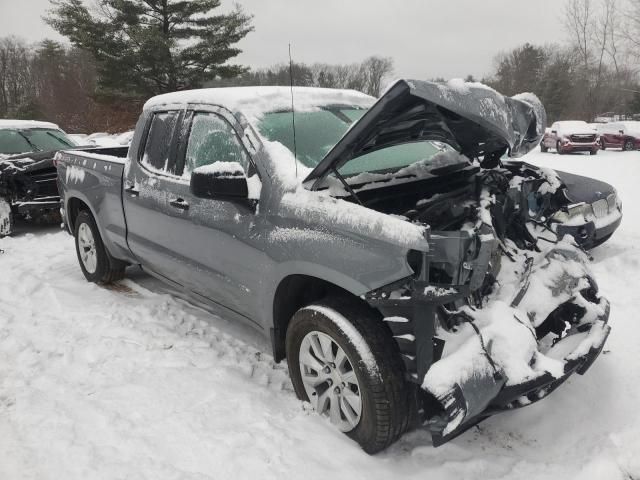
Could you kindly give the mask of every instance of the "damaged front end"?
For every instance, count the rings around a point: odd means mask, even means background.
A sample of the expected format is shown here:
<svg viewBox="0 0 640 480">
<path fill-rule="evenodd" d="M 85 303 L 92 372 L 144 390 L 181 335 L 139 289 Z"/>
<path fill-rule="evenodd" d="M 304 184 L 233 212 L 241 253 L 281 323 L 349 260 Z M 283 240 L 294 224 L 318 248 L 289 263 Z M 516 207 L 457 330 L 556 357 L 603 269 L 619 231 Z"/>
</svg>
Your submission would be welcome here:
<svg viewBox="0 0 640 480">
<path fill-rule="evenodd" d="M 494 413 L 527 405 L 545 397 L 574 372 L 583 374 L 602 350 L 610 329 L 608 325 L 609 303 L 599 296 L 597 286 L 587 266 L 588 258 L 570 237 L 560 238 L 540 220 L 556 209 L 556 181 L 520 164 L 486 170 L 478 168 L 469 178 L 463 194 L 439 195 L 432 201 L 421 201 L 407 216 L 438 228 L 438 211 L 461 212 L 456 224 L 459 230 L 429 231 L 429 252 L 410 251 L 408 259 L 415 275 L 369 293 L 365 300 L 381 311 L 396 340 L 410 380 L 419 385 L 422 420 L 432 433 L 434 445 L 439 446 Z"/>
<path fill-rule="evenodd" d="M 546 396 L 574 372 L 583 374 L 602 350 L 609 332 L 609 302 L 598 296 L 598 288 L 588 268 L 588 257 L 569 235 L 562 237 L 556 213 L 569 205 L 564 184 L 555 172 L 516 161 L 502 162 L 502 156 L 520 157 L 539 144 L 546 122 L 544 109 L 537 98 L 529 94 L 509 98 L 478 84 L 401 81 L 394 85 L 345 135 L 304 182 L 310 189 L 326 187 L 326 178 L 351 160 L 370 152 L 409 142 L 434 141 L 449 145 L 438 158 L 454 160 L 430 169 L 427 160 L 424 175 L 412 173 L 406 184 L 384 180 L 375 185 L 349 184 L 350 195 L 365 206 L 427 227 L 428 251 L 409 251 L 407 261 L 415 275 L 365 294 L 365 300 L 382 313 L 397 343 L 409 380 L 418 385 L 422 420 L 432 433 L 434 445 L 440 445 L 492 414 L 530 404 Z"/>
<path fill-rule="evenodd" d="M 61 204 L 56 182 L 57 172 L 53 163 L 53 152 L 33 152 L 28 154 L 23 154 L 0 158 L 0 200 L 7 202 L 10 206 L 13 215 L 35 220 L 45 223 L 60 223 L 59 208 Z"/>
</svg>

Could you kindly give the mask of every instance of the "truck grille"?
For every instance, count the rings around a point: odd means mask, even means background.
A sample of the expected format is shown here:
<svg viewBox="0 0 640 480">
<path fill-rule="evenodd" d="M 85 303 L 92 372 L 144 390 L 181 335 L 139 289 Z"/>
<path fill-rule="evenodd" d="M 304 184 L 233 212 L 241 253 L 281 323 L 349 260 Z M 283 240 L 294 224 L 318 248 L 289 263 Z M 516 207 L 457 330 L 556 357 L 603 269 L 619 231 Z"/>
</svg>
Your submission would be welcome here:
<svg viewBox="0 0 640 480">
<path fill-rule="evenodd" d="M 40 170 L 28 174 L 29 182 L 34 200 L 44 197 L 59 197 L 56 180 L 57 178 L 57 172 L 55 168 Z"/>
<path fill-rule="evenodd" d="M 595 133 L 594 135 L 585 134 L 587 135 L 582 134 L 578 134 L 576 135 L 571 135 L 570 138 L 571 142 L 576 143 L 591 143 L 595 142 L 596 137 Z"/>
</svg>

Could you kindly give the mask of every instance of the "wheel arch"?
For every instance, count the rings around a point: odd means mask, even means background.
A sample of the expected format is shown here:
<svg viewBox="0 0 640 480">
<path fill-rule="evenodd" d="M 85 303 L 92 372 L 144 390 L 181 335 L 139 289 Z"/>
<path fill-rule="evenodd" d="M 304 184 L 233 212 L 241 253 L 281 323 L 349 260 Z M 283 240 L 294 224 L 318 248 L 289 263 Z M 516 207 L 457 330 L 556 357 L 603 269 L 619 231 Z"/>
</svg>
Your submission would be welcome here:
<svg viewBox="0 0 640 480">
<path fill-rule="evenodd" d="M 88 203 L 76 196 L 70 197 L 67 202 L 67 206 L 65 212 L 68 228 L 71 234 L 73 234 L 75 227 L 75 222 L 79 213 L 84 210 L 89 212 L 93 217 L 95 221 L 96 217 L 92 211 Z"/>
<path fill-rule="evenodd" d="M 273 326 L 270 332 L 274 358 L 277 363 L 286 357 L 285 341 L 288 325 L 295 312 L 305 306 L 329 296 L 339 296 L 346 297 L 369 308 L 368 304 L 350 289 L 319 277 L 306 274 L 289 274 L 278 283 L 273 297 L 272 312 Z"/>
</svg>

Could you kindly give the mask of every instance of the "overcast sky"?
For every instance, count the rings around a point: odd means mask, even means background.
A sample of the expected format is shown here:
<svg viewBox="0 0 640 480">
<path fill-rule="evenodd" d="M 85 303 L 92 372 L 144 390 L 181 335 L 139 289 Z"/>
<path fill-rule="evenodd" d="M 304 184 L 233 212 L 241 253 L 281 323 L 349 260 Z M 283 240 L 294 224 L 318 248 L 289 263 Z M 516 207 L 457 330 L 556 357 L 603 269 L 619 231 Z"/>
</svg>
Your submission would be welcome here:
<svg viewBox="0 0 640 480">
<path fill-rule="evenodd" d="M 561 22 L 562 0 L 239 0 L 245 11 L 254 15 L 255 31 L 242 41 L 241 47 L 244 51 L 237 61 L 247 65 L 259 67 L 287 61 L 287 43 L 292 42 L 294 61 L 304 62 L 351 63 L 374 54 L 392 57 L 395 63 L 395 76 L 412 78 L 459 77 L 469 74 L 480 77 L 490 72 L 493 58 L 496 53 L 527 42 L 541 44 L 564 41 L 565 36 Z M 16 34 L 33 43 L 47 37 L 63 40 L 41 20 L 49 5 L 49 0 L 0 0 L 0 36 Z M 224 8 L 232 8 L 232 0 L 222 0 Z"/>
</svg>

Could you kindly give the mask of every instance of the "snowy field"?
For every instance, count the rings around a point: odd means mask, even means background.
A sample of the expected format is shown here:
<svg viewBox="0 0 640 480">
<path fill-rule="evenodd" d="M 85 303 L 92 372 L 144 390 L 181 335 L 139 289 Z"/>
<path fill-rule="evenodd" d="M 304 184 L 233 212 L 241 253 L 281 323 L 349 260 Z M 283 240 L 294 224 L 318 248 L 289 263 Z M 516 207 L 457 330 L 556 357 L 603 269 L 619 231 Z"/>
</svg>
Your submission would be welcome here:
<svg viewBox="0 0 640 480">
<path fill-rule="evenodd" d="M 640 303 L 640 152 L 605 151 L 596 156 L 533 153 L 524 159 L 537 164 L 595 177 L 616 185 L 623 202 L 625 218 L 620 229 L 609 242 L 593 251 L 593 268 L 602 293 L 610 299 L 612 332 L 604 353 L 584 377 L 574 376 L 547 399 L 527 408 L 493 417 L 444 446 L 434 449 L 426 432 L 412 432 L 385 452 L 371 457 L 295 399 L 284 364 L 274 365 L 267 342 L 250 330 L 212 316 L 176 297 L 167 288 L 134 269 L 121 284 L 107 289 L 86 282 L 77 263 L 72 237 L 56 228 L 22 227 L 12 238 L 0 239 L 0 340 L 0 479 L 286 479 L 385 479 L 394 478 L 447 479 L 640 479 L 640 328 L 637 310 Z"/>
</svg>

